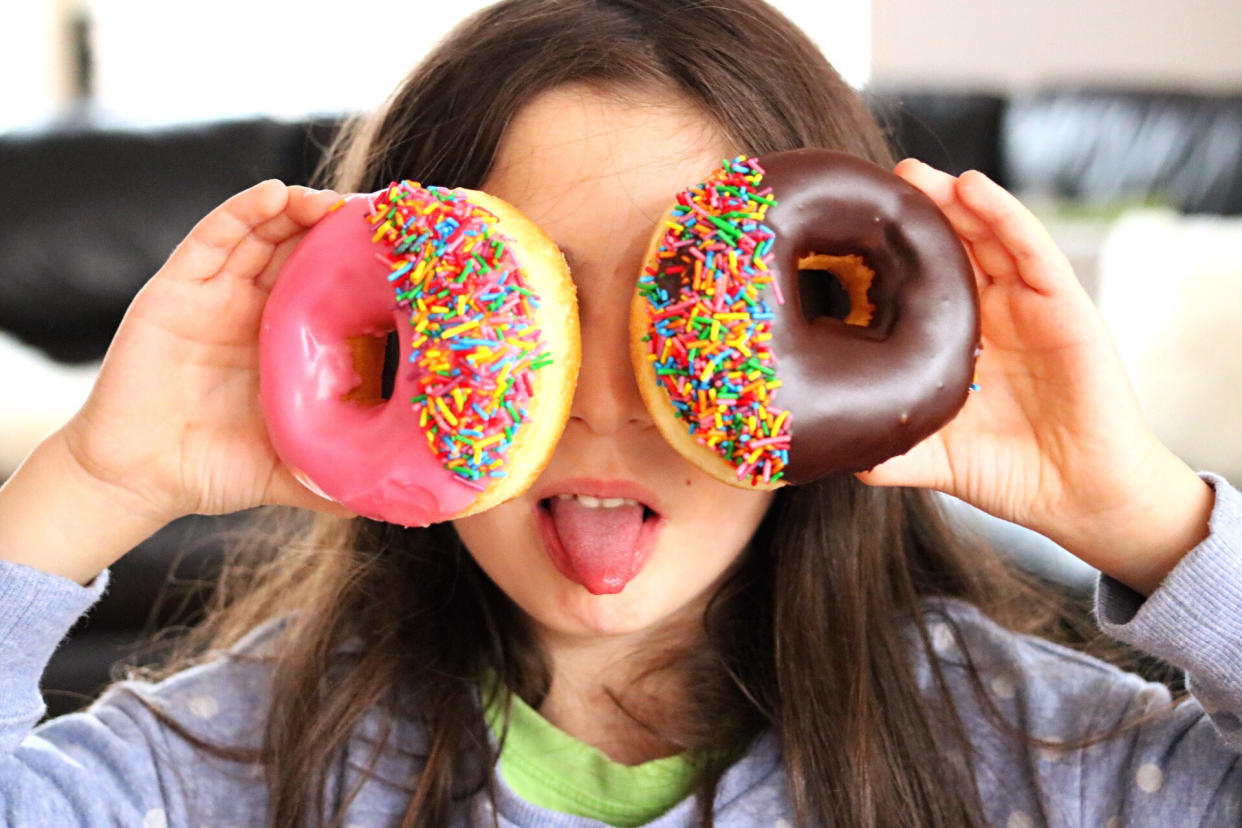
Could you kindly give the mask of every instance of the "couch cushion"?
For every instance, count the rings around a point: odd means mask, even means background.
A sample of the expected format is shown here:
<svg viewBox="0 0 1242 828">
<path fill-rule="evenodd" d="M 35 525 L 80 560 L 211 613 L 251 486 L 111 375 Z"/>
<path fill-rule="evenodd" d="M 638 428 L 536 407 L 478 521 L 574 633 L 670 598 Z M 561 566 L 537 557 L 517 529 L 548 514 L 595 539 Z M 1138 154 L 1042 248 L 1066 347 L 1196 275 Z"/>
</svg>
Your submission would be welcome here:
<svg viewBox="0 0 1242 828">
<path fill-rule="evenodd" d="M 1242 214 L 1242 95 L 1089 89 L 1050 91 L 1014 97 L 1006 110 L 1003 123 L 1003 149 L 1008 180 L 1015 191 L 1074 199 L 1088 204 L 1161 203 L 1192 213 Z"/>
<path fill-rule="evenodd" d="M 878 90 L 867 94 L 868 105 L 885 130 L 896 158 L 914 157 L 940 169 L 956 174 L 972 169 L 982 171 L 994 180 L 1005 183 L 999 152 L 1000 132 L 1005 101 L 1002 97 L 988 93 Z"/>
<path fill-rule="evenodd" d="M 289 183 L 305 183 L 320 155 L 316 142 L 308 141 L 308 127 L 323 141 L 328 125 L 252 120 L 161 129 L 56 129 L 0 136 L 0 228 L 0 326 L 62 361 L 89 361 L 101 357 L 133 294 L 160 265 L 197 220 L 226 197 L 265 178 L 277 177 Z"/>
<path fill-rule="evenodd" d="M 1105 240 L 1100 253 L 1100 309 L 1111 330 L 1135 388 L 1137 397 L 1156 435 L 1193 467 L 1215 471 L 1242 486 L 1242 337 L 1238 334 L 1242 292 L 1242 218 L 1182 216 L 1170 211 L 1144 210 L 1130 212 L 1117 221 Z"/>
</svg>

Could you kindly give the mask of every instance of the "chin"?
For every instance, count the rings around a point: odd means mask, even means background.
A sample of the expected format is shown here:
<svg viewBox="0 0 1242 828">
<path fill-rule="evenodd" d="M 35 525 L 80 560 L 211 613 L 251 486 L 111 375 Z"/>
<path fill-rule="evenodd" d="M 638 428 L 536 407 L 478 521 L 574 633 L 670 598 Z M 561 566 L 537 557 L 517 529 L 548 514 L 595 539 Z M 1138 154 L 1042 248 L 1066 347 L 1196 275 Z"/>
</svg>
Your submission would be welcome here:
<svg viewBox="0 0 1242 828">
<path fill-rule="evenodd" d="M 609 594 L 593 594 L 582 586 L 557 575 L 557 583 L 523 597 L 527 600 L 517 602 L 538 625 L 565 636 L 626 636 L 646 632 L 659 627 L 682 607 L 664 590 L 659 590 L 658 574 L 647 569 L 617 592 Z M 516 600 L 513 592 L 506 590 Z"/>
</svg>

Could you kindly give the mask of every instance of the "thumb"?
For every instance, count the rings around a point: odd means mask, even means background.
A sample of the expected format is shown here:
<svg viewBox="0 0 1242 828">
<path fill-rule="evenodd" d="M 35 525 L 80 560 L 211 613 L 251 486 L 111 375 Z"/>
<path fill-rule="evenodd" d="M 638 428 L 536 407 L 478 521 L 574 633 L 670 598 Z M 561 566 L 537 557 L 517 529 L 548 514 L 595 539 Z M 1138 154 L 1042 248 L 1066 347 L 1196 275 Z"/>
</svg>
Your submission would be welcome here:
<svg viewBox="0 0 1242 828">
<path fill-rule="evenodd" d="M 277 470 L 265 499 L 266 504 L 298 507 L 326 513 L 341 517 L 351 518 L 358 517 L 356 513 L 335 501 L 323 496 L 298 479 L 287 467 L 283 466 Z"/>
<path fill-rule="evenodd" d="M 857 473 L 855 477 L 865 484 L 873 486 L 892 487 L 898 486 L 941 489 L 947 481 L 949 465 L 943 441 L 935 434 L 917 444 L 905 453 L 889 459 L 869 470 Z"/>
</svg>

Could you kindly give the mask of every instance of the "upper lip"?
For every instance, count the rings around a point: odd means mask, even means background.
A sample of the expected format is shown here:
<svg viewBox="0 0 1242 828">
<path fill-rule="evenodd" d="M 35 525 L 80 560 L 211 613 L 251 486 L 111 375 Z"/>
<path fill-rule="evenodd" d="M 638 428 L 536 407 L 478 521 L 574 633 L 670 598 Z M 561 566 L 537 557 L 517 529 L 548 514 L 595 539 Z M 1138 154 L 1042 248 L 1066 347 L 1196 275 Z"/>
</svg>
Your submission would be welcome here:
<svg viewBox="0 0 1242 828">
<path fill-rule="evenodd" d="M 597 498 L 626 498 L 634 500 L 658 514 L 663 512 L 656 497 L 651 491 L 632 481 L 617 479 L 610 480 L 587 478 L 575 478 L 550 483 L 537 492 L 537 500 L 540 501 L 560 495 L 585 495 Z"/>
</svg>

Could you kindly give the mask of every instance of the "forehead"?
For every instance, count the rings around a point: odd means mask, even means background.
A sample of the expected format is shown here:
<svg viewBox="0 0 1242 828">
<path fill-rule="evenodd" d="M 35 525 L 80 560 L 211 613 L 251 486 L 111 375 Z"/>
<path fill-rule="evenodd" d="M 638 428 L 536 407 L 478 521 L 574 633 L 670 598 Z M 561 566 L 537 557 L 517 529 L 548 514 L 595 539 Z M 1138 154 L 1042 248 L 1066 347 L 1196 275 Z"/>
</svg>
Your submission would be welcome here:
<svg viewBox="0 0 1242 828">
<path fill-rule="evenodd" d="M 596 235 L 624 232 L 637 221 L 654 222 L 680 189 L 705 176 L 731 149 L 709 115 L 671 94 L 612 92 L 572 85 L 546 92 L 521 109 L 506 131 L 483 189 L 511 202 L 560 242 L 584 232 Z"/>
</svg>

